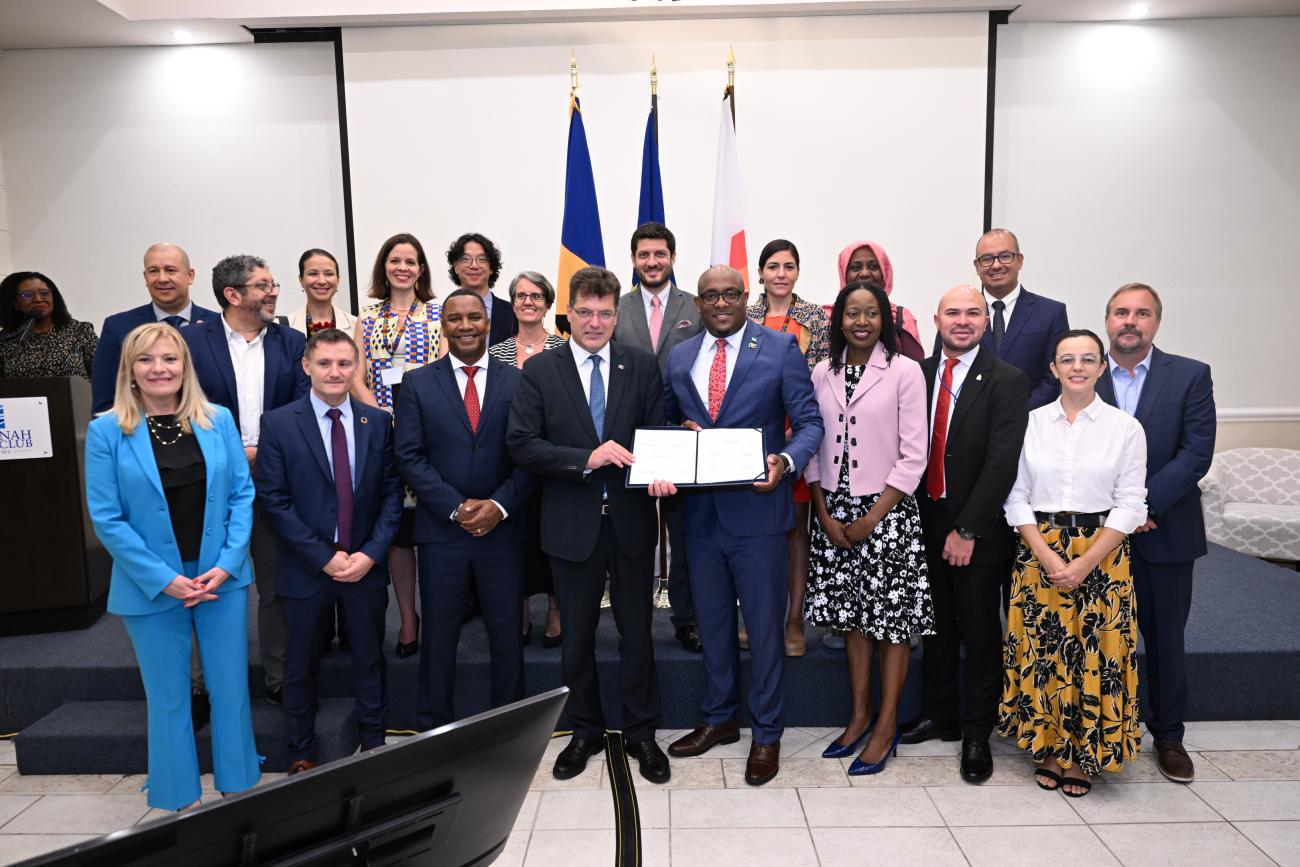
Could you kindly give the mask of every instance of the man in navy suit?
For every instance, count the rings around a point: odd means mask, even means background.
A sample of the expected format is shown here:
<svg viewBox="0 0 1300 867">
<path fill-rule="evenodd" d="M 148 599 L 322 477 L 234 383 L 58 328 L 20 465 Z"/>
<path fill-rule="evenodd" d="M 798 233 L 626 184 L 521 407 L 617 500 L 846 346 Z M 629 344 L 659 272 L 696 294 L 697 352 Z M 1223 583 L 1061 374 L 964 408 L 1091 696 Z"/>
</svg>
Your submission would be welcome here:
<svg viewBox="0 0 1300 867">
<path fill-rule="evenodd" d="M 254 477 L 263 518 L 280 543 L 275 589 L 280 600 L 288 636 L 284 661 L 283 708 L 289 744 L 290 776 L 315 766 L 317 742 L 314 729 L 322 633 L 337 604 L 344 608 L 353 669 L 353 685 L 363 751 L 384 745 L 387 674 L 382 650 L 388 594 L 387 552 L 401 520 L 404 493 L 396 465 L 390 416 L 349 397 L 360 355 L 350 336 L 339 329 L 325 329 L 309 339 L 302 364 L 312 384 L 308 396 L 263 414 Z"/>
<path fill-rule="evenodd" d="M 1049 368 L 1055 349 L 1055 338 L 1069 329 L 1066 305 L 1062 303 L 1030 292 L 1020 284 L 1019 276 L 1024 260 L 1016 236 L 1008 230 L 996 228 L 984 233 L 977 244 L 974 266 L 990 308 L 990 323 L 980 345 L 995 357 L 1018 367 L 1028 377 L 1031 387 L 1029 409 L 1033 409 L 1055 400 L 1060 389 Z M 934 351 L 937 355 L 942 350 L 937 336 Z"/>
<path fill-rule="evenodd" d="M 144 279 L 152 303 L 108 316 L 103 324 L 92 370 L 92 411 L 97 414 L 110 410 L 115 398 L 116 379 L 122 342 L 128 333 L 139 325 L 159 321 L 167 322 L 180 329 L 218 317 L 217 313 L 192 303 L 189 293 L 195 274 L 185 250 L 173 244 L 161 242 L 148 247 L 144 255 Z"/>
<path fill-rule="evenodd" d="M 220 315 L 181 331 L 191 351 L 196 375 L 209 401 L 229 408 L 239 429 L 245 453 L 251 465 L 255 466 L 262 414 L 306 396 L 310 384 L 302 363 L 306 341 L 304 334 L 274 322 L 279 287 L 261 258 L 244 254 L 227 257 L 214 265 L 212 277 L 214 293 L 221 307 Z M 274 586 L 278 553 L 274 535 L 267 529 L 260 505 L 256 507 L 250 548 L 258 593 L 258 627 L 260 655 L 265 674 L 266 697 L 271 703 L 280 703 L 286 630 Z"/>
<path fill-rule="evenodd" d="M 490 700 L 494 708 L 523 698 L 523 666 L 519 616 L 523 596 L 521 552 L 526 508 L 537 482 L 514 464 L 506 448 L 506 434 L 510 409 L 521 375 L 515 367 L 489 358 L 487 351 L 488 319 L 482 296 L 468 289 L 457 289 L 444 299 L 440 319 L 450 353 L 436 362 L 408 373 L 403 381 L 397 414 L 397 455 L 401 474 L 418 499 L 413 538 L 420 549 L 419 578 L 424 625 L 417 699 L 417 724 L 422 731 L 452 722 L 457 650 L 465 607 L 472 588 L 477 591 L 488 636 L 491 665 Z"/>
<path fill-rule="evenodd" d="M 507 442 L 513 460 L 542 480 L 542 548 L 549 557 L 564 630 L 561 665 L 564 682 L 570 689 L 565 714 L 575 734 L 557 757 L 552 774 L 561 780 L 577 776 L 604 747 L 606 729 L 596 663 L 595 638 L 606 581 L 619 634 L 622 729 L 628 753 L 638 759 L 641 776 L 655 783 L 668 783 L 672 769 L 654 737 L 662 709 L 651 640 L 653 562 L 659 527 L 654 499 L 624 484 L 635 429 L 664 424 L 664 393 L 659 365 L 651 353 L 610 341 L 617 324 L 618 278 L 605 268 L 587 267 L 576 272 L 570 281 L 569 320 L 575 326 L 571 341 L 528 362 L 511 408 Z"/>
<path fill-rule="evenodd" d="M 1105 323 L 1110 345 L 1106 370 L 1096 388 L 1101 398 L 1134 416 L 1143 426 L 1147 443 L 1147 519 L 1130 538 L 1139 627 L 1145 643 L 1146 722 L 1155 742 L 1159 769 L 1170 780 L 1187 783 L 1194 779 L 1194 766 L 1182 744 L 1188 691 L 1184 661 L 1184 629 L 1192 605 L 1194 560 L 1208 552 L 1198 483 L 1211 467 L 1216 435 L 1216 413 L 1210 367 L 1202 362 L 1162 352 L 1152 344 L 1162 319 L 1162 303 L 1156 291 L 1143 283 L 1129 283 L 1117 290 L 1107 302 Z"/>
<path fill-rule="evenodd" d="M 762 786 L 779 771 L 785 622 L 788 591 L 786 535 L 795 522 L 790 484 L 820 445 L 824 430 L 806 362 L 794 337 L 746 320 L 747 293 L 741 273 L 726 266 L 714 266 L 701 276 L 695 301 L 706 331 L 672 349 L 665 384 L 665 414 L 668 422 L 698 429 L 762 427 L 768 477 L 749 486 L 687 490 L 683 504 L 689 573 L 704 655 L 706 683 L 702 725 L 670 746 L 669 754 L 677 757 L 698 756 L 717 744 L 738 740 L 739 666 L 736 602 L 739 598 L 750 640 L 752 681 L 747 704 L 753 721 L 753 740 L 745 772 L 746 783 Z M 661 496 L 676 492 L 672 485 L 656 483 L 651 492 Z M 787 417 L 793 430 L 788 442 L 785 435 Z"/>
</svg>

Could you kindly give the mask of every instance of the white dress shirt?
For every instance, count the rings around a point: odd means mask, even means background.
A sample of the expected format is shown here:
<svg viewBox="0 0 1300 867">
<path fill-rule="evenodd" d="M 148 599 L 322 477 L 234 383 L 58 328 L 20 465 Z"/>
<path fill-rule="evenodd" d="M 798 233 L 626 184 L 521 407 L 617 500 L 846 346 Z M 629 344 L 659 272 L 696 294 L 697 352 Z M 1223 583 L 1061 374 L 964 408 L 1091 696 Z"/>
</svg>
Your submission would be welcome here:
<svg viewBox="0 0 1300 867">
<path fill-rule="evenodd" d="M 174 315 L 180 317 L 182 321 L 182 325 L 188 325 L 192 323 L 193 313 L 193 303 L 189 302 L 186 307 L 177 313 L 173 314 L 167 312 L 162 309 L 155 303 L 151 304 L 155 316 L 155 320 L 159 322 L 163 322 L 169 317 Z"/>
<path fill-rule="evenodd" d="M 610 377 L 610 350 L 608 341 L 597 353 L 591 353 L 574 340 L 570 339 L 569 344 L 582 385 L 584 393 L 590 404 L 590 388 L 592 365 L 589 360 L 594 354 L 601 358 L 601 374 L 604 387 L 607 408 Z"/>
<path fill-rule="evenodd" d="M 264 341 L 266 330 L 265 326 L 251 342 L 230 327 L 223 315 L 221 321 L 225 331 L 235 377 L 241 439 L 244 447 L 257 447 L 260 434 L 260 419 L 263 411 L 265 376 L 265 364 Z"/>
<path fill-rule="evenodd" d="M 707 409 L 709 396 L 709 376 L 717 349 L 717 337 L 705 330 L 699 351 L 691 369 L 691 380 Z M 726 366 L 726 382 L 728 386 L 736 364 L 746 327 L 742 326 L 739 330 L 725 338 L 727 345 L 725 362 Z"/>
<path fill-rule="evenodd" d="M 963 354 L 955 357 L 959 360 L 952 370 L 952 393 L 945 428 L 945 438 L 950 425 L 967 375 L 979 351 L 979 343 Z M 929 443 L 934 444 L 934 426 L 937 414 L 938 400 L 943 391 L 942 378 L 948 357 L 941 353 L 939 357 L 939 365 L 936 371 L 933 393 L 931 397 L 929 419 Z M 946 475 L 945 478 L 945 487 L 942 497 L 946 497 Z"/>
<path fill-rule="evenodd" d="M 1013 527 L 1037 523 L 1034 512 L 1110 512 L 1104 525 L 1127 535 L 1146 520 L 1146 440 L 1140 422 L 1096 396 L 1090 405 L 1078 413 L 1073 425 L 1067 419 L 1060 399 L 1030 412 L 1017 478 L 1004 506 L 1008 523 Z"/>
<path fill-rule="evenodd" d="M 666 305 L 670 295 L 670 283 L 665 283 L 657 293 L 650 291 L 644 284 L 639 287 L 645 312 L 647 326 L 648 330 L 653 314 L 652 298 L 658 297 L 662 314 L 666 318 Z M 665 319 L 661 325 L 660 338 L 664 332 L 672 326 Z"/>
<path fill-rule="evenodd" d="M 486 352 L 472 365 L 477 367 L 474 380 L 479 398 L 480 409 L 482 407 L 486 391 L 487 369 L 490 362 L 490 355 Z M 463 401 L 469 379 L 464 369 L 467 365 L 450 352 L 446 355 L 451 362 L 453 373 Z M 497 500 L 490 500 L 495 504 L 502 515 L 503 520 L 508 517 L 508 512 Z"/>
<path fill-rule="evenodd" d="M 1001 300 L 1006 305 L 1003 311 L 1004 323 L 1004 327 L 1009 327 L 1013 311 L 1016 303 L 1021 292 L 1021 286 L 1018 284 L 1014 290 Z M 987 290 L 982 289 L 986 301 L 989 305 L 989 332 L 991 335 L 992 321 L 996 312 L 992 307 L 992 302 L 999 300 L 988 294 Z"/>
</svg>

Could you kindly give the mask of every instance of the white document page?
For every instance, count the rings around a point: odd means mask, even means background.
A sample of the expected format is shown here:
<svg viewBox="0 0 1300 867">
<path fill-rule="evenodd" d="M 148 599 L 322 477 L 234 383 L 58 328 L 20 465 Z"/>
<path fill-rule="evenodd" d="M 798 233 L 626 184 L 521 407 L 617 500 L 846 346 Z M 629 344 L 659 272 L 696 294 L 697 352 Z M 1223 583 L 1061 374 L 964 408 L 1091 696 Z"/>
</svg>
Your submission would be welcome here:
<svg viewBox="0 0 1300 867">
<path fill-rule="evenodd" d="M 703 485 L 738 483 L 746 483 L 766 477 L 766 460 L 761 429 L 752 428 L 719 428 L 699 431 L 696 483 Z"/>
<path fill-rule="evenodd" d="M 667 429 L 643 429 L 636 430 L 633 446 L 635 462 L 631 465 L 627 482 L 631 485 L 648 485 L 654 481 L 661 480 L 679 484 L 689 484 L 695 482 L 697 436 L 695 432 L 683 428 Z"/>
</svg>

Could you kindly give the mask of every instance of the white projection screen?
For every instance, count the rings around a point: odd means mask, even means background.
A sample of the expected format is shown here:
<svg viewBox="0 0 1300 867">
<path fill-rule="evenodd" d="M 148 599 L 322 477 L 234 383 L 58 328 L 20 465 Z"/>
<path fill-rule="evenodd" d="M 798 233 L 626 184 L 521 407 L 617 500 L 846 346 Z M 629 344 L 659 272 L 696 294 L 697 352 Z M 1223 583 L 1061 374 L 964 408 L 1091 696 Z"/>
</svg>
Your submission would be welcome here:
<svg viewBox="0 0 1300 867">
<path fill-rule="evenodd" d="M 649 106 L 649 69 L 654 55 L 659 76 L 660 146 L 667 223 L 678 238 L 677 281 L 691 290 L 708 262 L 720 106 L 729 45 L 736 56 L 737 126 L 750 269 L 766 241 L 783 236 L 798 244 L 803 264 L 797 292 L 811 300 L 830 304 L 838 288 L 835 260 L 841 246 L 864 238 L 882 243 L 895 263 L 895 300 L 915 310 L 924 328 L 943 289 L 974 278 L 969 259 L 982 227 L 988 16 L 966 13 L 344 29 L 344 62 L 358 268 L 363 277 L 384 238 L 402 230 L 417 234 L 434 262 L 434 287 L 443 296 L 449 289 L 443 252 L 459 233 L 478 230 L 493 239 L 505 257 L 499 294 L 513 274 L 528 268 L 554 278 L 558 263 L 568 120 L 570 50 L 576 51 L 584 116 L 598 194 L 606 261 L 626 284 L 630 272 L 629 237 L 636 224 L 643 138 Z"/>
</svg>

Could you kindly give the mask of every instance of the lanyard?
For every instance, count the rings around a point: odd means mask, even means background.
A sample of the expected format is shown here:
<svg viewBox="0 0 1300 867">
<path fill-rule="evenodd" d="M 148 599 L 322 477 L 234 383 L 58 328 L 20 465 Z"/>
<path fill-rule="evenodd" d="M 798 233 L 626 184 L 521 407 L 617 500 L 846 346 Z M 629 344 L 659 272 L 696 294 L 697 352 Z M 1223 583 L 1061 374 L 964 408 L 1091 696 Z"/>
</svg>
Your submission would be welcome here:
<svg viewBox="0 0 1300 867">
<path fill-rule="evenodd" d="M 410 317 L 416 312 L 418 302 L 413 302 L 410 309 L 404 317 L 399 315 L 400 323 L 395 334 L 391 335 L 391 340 L 385 340 L 384 344 L 387 354 L 391 357 L 400 341 Z M 385 320 L 385 338 L 390 334 L 389 320 L 393 314 L 390 306 L 386 302 L 380 314 Z"/>
</svg>

